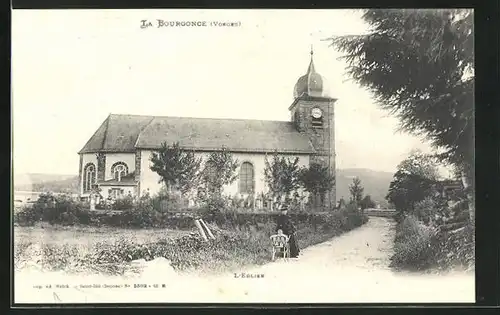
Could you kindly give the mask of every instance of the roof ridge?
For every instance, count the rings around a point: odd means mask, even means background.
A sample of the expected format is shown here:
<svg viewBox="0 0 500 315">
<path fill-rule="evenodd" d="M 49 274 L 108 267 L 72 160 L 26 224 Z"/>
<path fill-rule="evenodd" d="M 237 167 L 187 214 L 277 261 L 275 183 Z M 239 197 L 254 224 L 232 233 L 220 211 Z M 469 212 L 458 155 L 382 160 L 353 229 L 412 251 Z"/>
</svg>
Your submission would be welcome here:
<svg viewBox="0 0 500 315">
<path fill-rule="evenodd" d="M 97 128 L 93 134 L 85 144 L 78 152 L 81 153 L 87 146 L 97 134 L 101 128 L 108 120 L 110 116 L 109 114 L 104 121 L 102 121 L 98 128 Z M 107 129 L 107 125 L 105 128 Z M 101 150 L 103 148 L 102 146 Z"/>
<path fill-rule="evenodd" d="M 137 138 L 134 144 L 135 149 L 136 148 L 140 138 L 143 132 L 155 119 L 155 118 L 156 117 L 152 116 L 148 123 L 143 126 L 140 130 L 137 136 Z M 150 117 L 148 116 L 143 116 L 146 117 Z"/>
<path fill-rule="evenodd" d="M 106 124 L 105 128 L 102 142 L 101 149 L 105 149 L 106 142 L 109 126 L 111 115 L 112 114 L 109 114 L 105 122 Z"/>
<path fill-rule="evenodd" d="M 138 117 L 154 117 L 153 115 L 149 115 L 133 114 L 124 114 L 110 113 L 109 116 L 121 116 Z"/>
<path fill-rule="evenodd" d="M 153 121 L 156 118 L 167 118 L 186 119 L 207 120 L 221 120 L 242 121 L 257 121 L 274 122 L 291 123 L 290 121 L 284 120 L 276 120 L 254 119 L 232 118 L 226 118 L 206 117 L 202 117 L 180 116 L 175 116 L 153 115 L 145 115 L 123 114 L 110 114 L 110 116 L 119 116 L 140 117 L 151 117 Z"/>
</svg>

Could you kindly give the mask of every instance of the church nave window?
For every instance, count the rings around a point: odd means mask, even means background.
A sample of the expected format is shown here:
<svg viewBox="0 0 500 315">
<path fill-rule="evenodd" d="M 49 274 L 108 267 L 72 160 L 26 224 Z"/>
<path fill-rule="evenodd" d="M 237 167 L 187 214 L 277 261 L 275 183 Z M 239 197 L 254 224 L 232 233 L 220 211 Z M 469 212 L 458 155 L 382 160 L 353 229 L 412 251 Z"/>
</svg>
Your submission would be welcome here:
<svg viewBox="0 0 500 315">
<path fill-rule="evenodd" d="M 128 175 L 128 166 L 123 162 L 117 162 L 113 164 L 111 169 L 112 175 L 114 180 L 119 181 L 125 176 Z"/>
<path fill-rule="evenodd" d="M 254 192 L 254 168 L 252 164 L 248 162 L 244 162 L 241 166 L 239 176 L 239 192 L 244 194 L 248 194 Z"/>
<path fill-rule="evenodd" d="M 92 191 L 91 190 L 92 188 L 95 183 L 96 179 L 96 169 L 94 164 L 92 163 L 87 163 L 84 168 L 83 181 L 84 192 Z"/>
</svg>

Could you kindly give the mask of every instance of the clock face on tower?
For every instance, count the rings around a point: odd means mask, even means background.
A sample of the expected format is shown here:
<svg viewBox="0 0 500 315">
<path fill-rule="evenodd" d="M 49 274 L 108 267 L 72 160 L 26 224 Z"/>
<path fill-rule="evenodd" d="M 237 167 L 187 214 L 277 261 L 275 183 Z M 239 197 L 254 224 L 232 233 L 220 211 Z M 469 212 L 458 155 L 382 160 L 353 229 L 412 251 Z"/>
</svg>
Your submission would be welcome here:
<svg viewBox="0 0 500 315">
<path fill-rule="evenodd" d="M 322 113 L 321 109 L 316 107 L 311 110 L 311 116 L 316 119 L 318 119 L 322 117 Z"/>
</svg>

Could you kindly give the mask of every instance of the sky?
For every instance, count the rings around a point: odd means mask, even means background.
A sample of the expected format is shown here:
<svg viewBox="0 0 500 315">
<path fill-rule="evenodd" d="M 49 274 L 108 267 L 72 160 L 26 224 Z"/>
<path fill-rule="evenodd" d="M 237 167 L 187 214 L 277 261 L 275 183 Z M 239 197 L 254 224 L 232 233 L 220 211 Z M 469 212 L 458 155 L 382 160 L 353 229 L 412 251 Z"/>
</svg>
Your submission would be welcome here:
<svg viewBox="0 0 500 315">
<path fill-rule="evenodd" d="M 79 159 L 77 154 L 110 113 L 124 114 L 276 120 L 290 120 L 288 109 L 293 100 L 293 89 L 297 79 L 306 72 L 310 58 L 310 48 L 313 44 L 315 68 L 324 77 L 329 95 L 338 99 L 335 105 L 337 168 L 365 168 L 380 171 L 394 172 L 398 164 L 415 148 L 429 153 L 431 147 L 421 139 L 397 131 L 398 121 L 376 105 L 369 94 L 345 75 L 345 63 L 337 59 L 341 55 L 321 39 L 336 35 L 352 35 L 367 32 L 359 12 L 348 10 L 42 10 L 12 10 L 12 57 L 13 159 L 14 173 L 77 174 Z M 206 21 L 207 27 L 156 27 L 158 19 L 166 21 Z M 211 22 L 234 22 L 236 26 L 210 26 Z M 142 20 L 152 21 L 153 27 L 141 28 Z"/>
</svg>

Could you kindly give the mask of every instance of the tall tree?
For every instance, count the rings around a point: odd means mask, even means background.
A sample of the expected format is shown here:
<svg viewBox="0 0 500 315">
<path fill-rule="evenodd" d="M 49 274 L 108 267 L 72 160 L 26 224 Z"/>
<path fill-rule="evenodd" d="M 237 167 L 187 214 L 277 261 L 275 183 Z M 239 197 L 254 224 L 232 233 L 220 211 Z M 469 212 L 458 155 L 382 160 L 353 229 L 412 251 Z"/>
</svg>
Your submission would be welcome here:
<svg viewBox="0 0 500 315">
<path fill-rule="evenodd" d="M 181 148 L 178 142 L 169 147 L 165 141 L 159 150 L 152 152 L 150 159 L 151 163 L 150 169 L 155 172 L 160 176 L 159 183 L 164 183 L 169 193 L 171 193 L 173 189 L 180 191 L 181 193 L 185 193 L 194 188 L 197 184 L 200 178 L 201 158 L 196 158 L 193 151 L 187 151 Z"/>
<path fill-rule="evenodd" d="M 270 162 L 266 156 L 264 173 L 265 181 L 273 198 L 274 201 L 280 201 L 284 198 L 287 199 L 291 197 L 291 193 L 299 188 L 300 188 L 300 175 L 299 158 L 297 157 L 293 160 L 284 157 L 280 157 L 276 152 Z"/>
<path fill-rule="evenodd" d="M 380 106 L 398 117 L 403 130 L 413 134 L 425 136 L 437 148 L 444 151 L 438 157 L 454 165 L 461 171 L 465 186 L 473 186 L 473 150 L 474 66 L 474 32 L 473 23 L 474 15 L 472 10 L 459 9 L 427 10 L 407 9 L 403 10 L 381 9 L 364 10 L 363 20 L 370 26 L 369 34 L 356 36 L 344 36 L 332 38 L 332 45 L 344 53 L 343 57 L 348 64 L 348 74 L 358 83 L 372 92 Z M 470 217 L 475 217 L 472 199 L 470 205 Z"/>
<path fill-rule="evenodd" d="M 352 183 L 349 187 L 350 194 L 350 198 L 351 202 L 354 202 L 359 205 L 363 198 L 364 189 L 362 186 L 361 181 L 358 177 L 354 177 Z"/>
<path fill-rule="evenodd" d="M 426 198 L 432 196 L 434 186 L 438 179 L 438 172 L 437 168 L 430 157 L 419 152 L 415 152 L 400 163 L 391 183 L 389 189 L 386 199 L 395 206 L 396 210 L 400 212 L 412 212 L 418 202 L 422 201 Z"/>
<path fill-rule="evenodd" d="M 400 162 L 396 169 L 408 175 L 416 175 L 421 177 L 426 178 L 432 181 L 437 181 L 439 178 L 439 172 L 435 160 L 435 156 L 425 154 L 420 150 L 413 150 L 406 159 Z"/>
<path fill-rule="evenodd" d="M 237 178 L 236 170 L 238 167 L 238 160 L 234 158 L 232 154 L 224 147 L 220 150 L 211 152 L 206 162 L 202 172 L 202 178 L 207 188 L 209 195 L 216 197 L 221 197 L 224 186 L 232 184 Z"/>
<path fill-rule="evenodd" d="M 317 163 L 311 163 L 308 167 L 304 167 L 301 169 L 299 178 L 302 186 L 310 193 L 314 196 L 320 196 L 322 201 L 324 200 L 325 194 L 334 186 L 335 182 L 335 177 L 331 175 L 327 167 Z"/>
<path fill-rule="evenodd" d="M 372 200 L 370 195 L 366 195 L 362 200 L 361 199 L 360 206 L 363 210 L 371 208 L 375 208 L 376 206 L 375 202 Z"/>
</svg>

